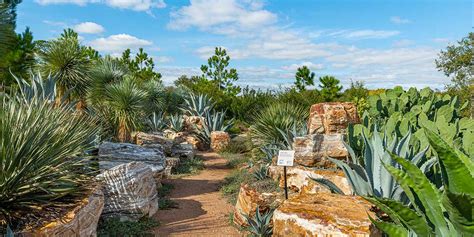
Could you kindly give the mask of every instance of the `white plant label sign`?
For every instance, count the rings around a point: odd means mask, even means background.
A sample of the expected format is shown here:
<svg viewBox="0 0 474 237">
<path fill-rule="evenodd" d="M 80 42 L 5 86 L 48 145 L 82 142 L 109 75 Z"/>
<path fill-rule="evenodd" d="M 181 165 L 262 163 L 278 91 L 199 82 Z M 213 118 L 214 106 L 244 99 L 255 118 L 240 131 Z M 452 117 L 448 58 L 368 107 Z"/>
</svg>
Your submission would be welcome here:
<svg viewBox="0 0 474 237">
<path fill-rule="evenodd" d="M 277 163 L 278 166 L 293 166 L 295 150 L 280 150 L 279 153 Z"/>
</svg>

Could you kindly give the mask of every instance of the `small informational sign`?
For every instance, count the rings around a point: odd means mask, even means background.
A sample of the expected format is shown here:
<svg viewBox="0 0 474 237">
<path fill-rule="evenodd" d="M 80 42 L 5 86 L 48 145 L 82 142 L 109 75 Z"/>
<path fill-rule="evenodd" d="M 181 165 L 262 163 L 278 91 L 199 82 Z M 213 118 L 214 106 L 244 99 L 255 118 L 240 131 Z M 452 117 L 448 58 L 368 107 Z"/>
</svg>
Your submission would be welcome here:
<svg viewBox="0 0 474 237">
<path fill-rule="evenodd" d="M 295 151 L 293 150 L 280 150 L 279 153 L 277 163 L 278 166 L 293 166 L 294 157 Z"/>
</svg>

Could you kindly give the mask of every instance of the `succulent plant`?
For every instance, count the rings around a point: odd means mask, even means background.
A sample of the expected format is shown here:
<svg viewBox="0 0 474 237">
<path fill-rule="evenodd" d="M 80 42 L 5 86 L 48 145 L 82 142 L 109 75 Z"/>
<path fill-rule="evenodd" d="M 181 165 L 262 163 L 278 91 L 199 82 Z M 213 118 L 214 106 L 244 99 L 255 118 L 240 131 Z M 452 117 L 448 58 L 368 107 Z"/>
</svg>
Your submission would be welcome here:
<svg viewBox="0 0 474 237">
<path fill-rule="evenodd" d="M 152 131 L 154 132 L 161 131 L 167 127 L 167 122 L 164 116 L 164 113 L 162 112 L 153 112 L 149 117 L 147 121 L 148 128 Z"/>
<path fill-rule="evenodd" d="M 233 119 L 226 121 L 225 120 L 225 112 L 208 112 L 210 113 L 206 113 L 204 118 L 203 125 L 201 129 L 198 129 L 198 133 L 197 134 L 198 138 L 206 144 L 210 144 L 211 140 L 210 141 L 211 133 L 214 131 L 222 131 L 226 132 L 232 127 L 234 122 Z"/>
<path fill-rule="evenodd" d="M 442 188 L 437 188 L 422 172 L 418 167 L 405 159 L 394 155 L 391 157 L 393 162 L 383 162 L 383 165 L 391 176 L 398 182 L 412 204 L 409 206 L 395 200 L 377 197 L 366 197 L 366 199 L 374 204 L 390 217 L 392 222 L 371 219 L 376 227 L 391 236 L 468 236 L 474 236 L 474 226 L 472 213 L 474 200 L 474 190 L 471 185 L 474 181 L 474 163 L 466 154 L 454 148 L 437 133 L 426 129 L 425 131 L 431 145 L 438 155 L 437 159 L 440 164 L 442 175 Z"/>
<path fill-rule="evenodd" d="M 266 165 L 261 165 L 259 168 L 255 169 L 253 173 L 253 177 L 257 180 L 263 180 L 269 177 L 268 174 L 268 166 Z"/>
<path fill-rule="evenodd" d="M 187 115 L 203 117 L 212 110 L 214 106 L 214 102 L 212 100 L 209 96 L 203 94 L 195 95 L 194 93 L 190 92 L 189 92 L 187 96 L 184 100 L 184 105 L 185 106 L 180 109 Z"/>
<path fill-rule="evenodd" d="M 243 216 L 244 216 L 248 224 L 249 224 L 248 231 L 251 232 L 252 236 L 264 237 L 268 237 L 272 236 L 273 230 L 271 222 L 274 210 L 270 209 L 269 209 L 261 215 L 259 206 L 257 206 L 256 211 L 254 217 L 250 217 L 250 216 L 244 214 Z"/>
<path fill-rule="evenodd" d="M 370 138 L 363 133 L 362 136 L 364 144 L 363 156 L 360 158 L 355 154 L 351 147 L 345 144 L 352 159 L 349 163 L 334 159 L 328 158 L 343 170 L 354 193 L 360 196 L 371 196 L 388 198 L 400 201 L 404 203 L 408 201 L 401 187 L 389 173 L 383 165 L 383 163 L 391 163 L 390 154 L 394 154 L 401 157 L 416 166 L 424 173 L 428 173 L 436 160 L 434 159 L 427 159 L 426 154 L 428 147 L 416 154 L 409 142 L 412 135 L 409 131 L 400 141 L 395 135 L 390 140 L 387 136 L 381 137 L 377 131 Z M 323 182 L 319 180 L 314 180 L 328 187 L 329 179 Z M 396 168 L 401 168 L 399 165 L 393 164 Z M 334 186 L 332 183 L 329 186 Z M 337 190 L 331 190 L 337 192 Z"/>
<path fill-rule="evenodd" d="M 176 132 L 180 132 L 183 130 L 184 126 L 184 120 L 182 116 L 183 115 L 178 114 L 174 114 L 176 115 L 170 115 L 169 118 L 169 129 L 170 129 Z"/>
</svg>

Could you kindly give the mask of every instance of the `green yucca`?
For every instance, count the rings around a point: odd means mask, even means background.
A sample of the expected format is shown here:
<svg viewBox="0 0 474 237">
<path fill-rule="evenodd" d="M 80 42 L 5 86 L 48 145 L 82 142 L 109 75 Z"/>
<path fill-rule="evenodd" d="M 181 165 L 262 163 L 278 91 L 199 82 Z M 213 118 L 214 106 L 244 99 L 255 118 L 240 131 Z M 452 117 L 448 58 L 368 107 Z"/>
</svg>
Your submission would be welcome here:
<svg viewBox="0 0 474 237">
<path fill-rule="evenodd" d="M 23 94 L 11 95 L 9 99 L 5 98 L 1 101 L 0 116 L 0 219 L 14 220 L 16 211 L 21 210 L 26 210 L 50 203 L 60 198 L 70 197 L 84 194 L 84 188 L 91 176 L 89 175 L 83 160 L 75 156 L 91 146 L 99 130 L 95 125 L 95 121 L 89 117 L 75 113 L 67 106 L 55 105 L 47 99 L 39 97 L 26 100 Z"/>
<path fill-rule="evenodd" d="M 287 139 L 285 135 L 286 131 L 293 130 L 293 129 L 298 131 L 305 126 L 309 115 L 308 110 L 300 106 L 286 103 L 275 103 L 266 108 L 262 111 L 254 118 L 254 122 L 250 129 L 251 131 L 251 137 L 254 143 L 258 145 L 273 144 L 284 144 Z"/>
</svg>

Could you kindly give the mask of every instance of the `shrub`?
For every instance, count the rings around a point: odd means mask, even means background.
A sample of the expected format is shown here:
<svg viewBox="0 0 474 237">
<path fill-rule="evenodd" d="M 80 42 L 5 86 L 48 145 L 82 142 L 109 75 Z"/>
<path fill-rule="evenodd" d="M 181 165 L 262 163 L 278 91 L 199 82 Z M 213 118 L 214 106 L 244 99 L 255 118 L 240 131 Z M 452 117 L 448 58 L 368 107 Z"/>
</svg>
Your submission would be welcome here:
<svg viewBox="0 0 474 237">
<path fill-rule="evenodd" d="M 100 221 L 98 228 L 98 236 L 104 237 L 115 236 L 154 236 L 150 231 L 154 228 L 159 226 L 159 223 L 155 220 L 151 218 L 141 218 L 138 222 L 132 221 L 122 221 L 118 218 L 112 218 Z"/>
<path fill-rule="evenodd" d="M 258 146 L 262 146 L 266 144 L 285 144 L 285 135 L 282 131 L 286 132 L 294 128 L 294 129 L 301 130 L 306 124 L 308 116 L 308 110 L 300 106 L 284 103 L 276 103 L 269 106 L 259 113 L 254 119 L 253 124 L 250 129 L 250 135 L 254 143 Z"/>
<path fill-rule="evenodd" d="M 0 219 L 14 220 L 23 217 L 15 215 L 36 210 L 40 207 L 48 205 L 53 206 L 62 202 L 66 199 L 84 195 L 84 191 L 91 178 L 86 161 L 76 156 L 80 154 L 86 149 L 93 145 L 95 139 L 98 134 L 98 130 L 94 119 L 72 112 L 67 105 L 55 105 L 41 96 L 27 99 L 25 93 L 2 100 L 0 110 L 0 159 Z"/>
</svg>

